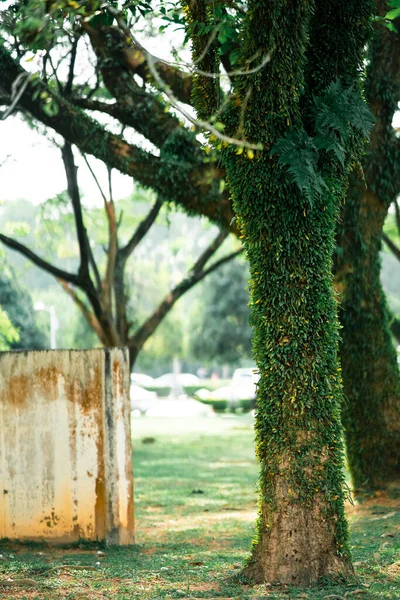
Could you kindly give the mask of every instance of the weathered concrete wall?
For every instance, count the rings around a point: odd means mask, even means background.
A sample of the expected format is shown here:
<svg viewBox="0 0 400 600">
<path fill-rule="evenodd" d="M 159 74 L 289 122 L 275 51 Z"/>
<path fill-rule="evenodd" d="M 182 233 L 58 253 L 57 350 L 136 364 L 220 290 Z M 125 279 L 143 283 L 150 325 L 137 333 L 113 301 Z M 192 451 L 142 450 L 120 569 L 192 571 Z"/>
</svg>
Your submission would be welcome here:
<svg viewBox="0 0 400 600">
<path fill-rule="evenodd" d="M 56 543 L 72 542 L 81 538 L 89 540 L 103 540 L 111 544 L 133 544 L 133 489 L 131 455 L 128 356 L 125 350 L 115 348 L 78 351 L 40 351 L 0 353 L 0 537 L 23 540 L 43 540 Z"/>
</svg>

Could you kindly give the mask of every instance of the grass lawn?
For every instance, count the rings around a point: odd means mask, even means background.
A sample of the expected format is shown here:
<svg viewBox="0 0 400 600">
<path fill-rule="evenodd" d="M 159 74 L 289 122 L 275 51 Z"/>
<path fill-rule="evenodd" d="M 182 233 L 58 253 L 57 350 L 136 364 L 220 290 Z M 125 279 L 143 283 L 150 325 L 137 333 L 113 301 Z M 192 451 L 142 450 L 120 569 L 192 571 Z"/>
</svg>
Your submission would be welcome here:
<svg viewBox="0 0 400 600">
<path fill-rule="evenodd" d="M 356 574 L 354 581 L 345 583 L 327 582 L 313 589 L 258 586 L 254 588 L 241 584 L 237 576 L 250 547 L 256 514 L 256 494 L 257 466 L 254 459 L 252 421 L 249 415 L 196 419 L 138 419 L 133 420 L 135 493 L 136 546 L 128 549 L 102 549 L 94 547 L 59 549 L 43 546 L 22 546 L 2 544 L 0 551 L 0 599 L 52 600 L 63 599 L 77 600 L 193 598 L 267 599 L 274 600 L 292 598 L 315 600 L 386 599 L 400 600 L 400 490 L 393 489 L 386 495 L 377 495 L 354 507 L 349 505 L 348 514 L 351 525 L 351 542 Z"/>
</svg>

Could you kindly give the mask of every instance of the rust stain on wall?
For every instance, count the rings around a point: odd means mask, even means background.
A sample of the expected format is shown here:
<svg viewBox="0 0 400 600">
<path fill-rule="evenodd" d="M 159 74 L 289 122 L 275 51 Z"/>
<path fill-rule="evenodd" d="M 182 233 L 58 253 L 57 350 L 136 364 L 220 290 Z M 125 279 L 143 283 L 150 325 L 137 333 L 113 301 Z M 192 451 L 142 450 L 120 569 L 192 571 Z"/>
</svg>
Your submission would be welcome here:
<svg viewBox="0 0 400 600">
<path fill-rule="evenodd" d="M 133 506 L 130 433 L 129 406 L 129 373 L 127 352 L 120 349 L 101 349 L 88 351 L 59 351 L 0 353 L 0 480 L 7 494 L 0 494 L 0 537 L 9 537 L 22 540 L 44 540 L 55 543 L 75 541 L 80 538 L 91 540 L 105 540 L 111 543 L 128 544 L 133 542 Z"/>
<path fill-rule="evenodd" d="M 25 405 L 27 398 L 29 394 L 30 387 L 32 383 L 27 375 L 15 375 L 10 377 L 9 384 L 5 392 L 4 397 L 4 401 L 16 407 L 22 407 Z"/>
</svg>

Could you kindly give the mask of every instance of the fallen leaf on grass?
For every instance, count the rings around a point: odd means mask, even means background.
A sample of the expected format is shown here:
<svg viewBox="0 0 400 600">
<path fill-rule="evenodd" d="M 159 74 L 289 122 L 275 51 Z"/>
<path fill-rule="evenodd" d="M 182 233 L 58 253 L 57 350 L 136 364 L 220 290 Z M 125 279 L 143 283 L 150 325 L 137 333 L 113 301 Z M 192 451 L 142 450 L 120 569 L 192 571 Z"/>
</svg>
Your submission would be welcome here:
<svg viewBox="0 0 400 600">
<path fill-rule="evenodd" d="M 194 562 L 190 562 L 189 564 L 195 566 L 200 566 L 205 564 L 204 561 L 192 561 Z"/>
</svg>

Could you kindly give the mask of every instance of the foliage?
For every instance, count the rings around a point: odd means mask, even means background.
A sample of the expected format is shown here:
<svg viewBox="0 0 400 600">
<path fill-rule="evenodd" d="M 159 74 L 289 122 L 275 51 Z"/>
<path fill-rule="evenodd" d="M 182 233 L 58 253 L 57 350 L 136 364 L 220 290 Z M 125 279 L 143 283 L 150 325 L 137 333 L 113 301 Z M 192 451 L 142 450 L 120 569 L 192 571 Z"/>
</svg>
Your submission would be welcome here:
<svg viewBox="0 0 400 600">
<path fill-rule="evenodd" d="M 3 257 L 0 260 L 0 306 L 2 310 L 2 326 L 3 348 L 5 342 L 10 349 L 42 349 L 46 347 L 46 337 L 36 324 L 36 315 L 33 306 L 32 299 L 27 289 L 18 283 L 15 272 Z"/>
<path fill-rule="evenodd" d="M 323 164 L 320 157 L 321 151 L 332 152 L 340 164 L 344 169 L 346 153 L 345 145 L 353 134 L 366 138 L 373 125 L 372 115 L 368 107 L 354 88 L 344 88 L 340 81 L 331 83 L 321 95 L 314 98 L 313 116 L 315 137 L 309 136 L 304 129 L 297 131 L 292 129 L 275 143 L 271 150 L 271 155 L 278 154 L 278 165 L 285 165 L 292 181 L 308 199 L 311 206 L 316 198 L 328 190 L 328 186 L 323 175 Z"/>
<path fill-rule="evenodd" d="M 249 324 L 248 293 L 247 289 L 248 273 L 247 265 L 241 261 L 236 261 L 220 268 L 217 274 L 211 276 L 202 287 L 202 300 L 200 309 L 196 315 L 192 314 L 190 338 L 190 351 L 198 359 L 202 360 L 207 364 L 215 362 L 219 364 L 237 364 L 243 359 L 251 357 L 251 330 Z"/>
<path fill-rule="evenodd" d="M 13 326 L 6 313 L 0 305 L 0 350 L 2 351 L 10 349 L 10 345 L 18 341 L 19 339 L 19 334 L 17 330 Z"/>
</svg>

